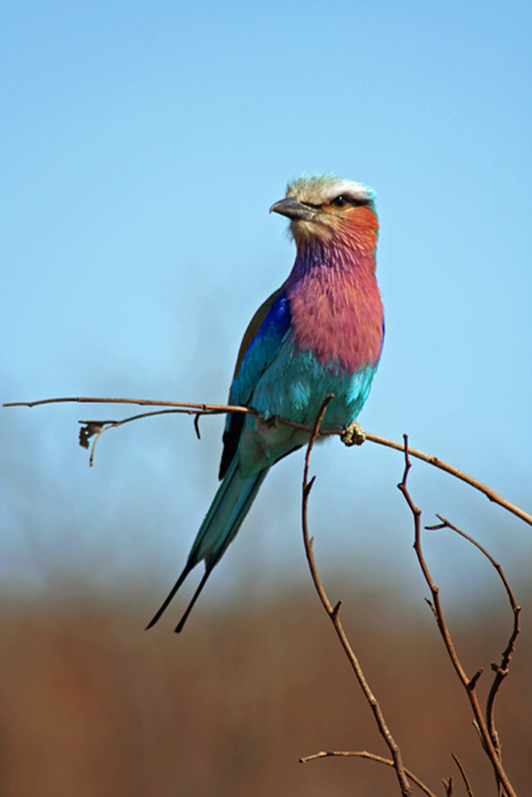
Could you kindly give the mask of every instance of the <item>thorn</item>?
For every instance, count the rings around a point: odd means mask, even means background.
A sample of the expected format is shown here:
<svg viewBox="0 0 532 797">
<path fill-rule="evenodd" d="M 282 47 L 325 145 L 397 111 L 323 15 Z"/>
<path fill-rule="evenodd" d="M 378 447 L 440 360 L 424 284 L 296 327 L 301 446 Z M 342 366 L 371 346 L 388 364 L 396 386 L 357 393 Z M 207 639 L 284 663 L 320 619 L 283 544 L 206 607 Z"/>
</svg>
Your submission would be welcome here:
<svg viewBox="0 0 532 797">
<path fill-rule="evenodd" d="M 308 497 L 316 479 L 316 476 L 313 476 L 309 482 L 304 486 L 304 497 L 306 498 Z"/>
<path fill-rule="evenodd" d="M 194 417 L 194 427 L 196 434 L 198 440 L 201 440 L 201 438 L 199 426 L 200 415 L 198 412 Z"/>
<path fill-rule="evenodd" d="M 484 669 L 480 668 L 473 676 L 470 680 L 467 686 L 468 691 L 471 692 L 475 689 L 476 684 Z"/>
<path fill-rule="evenodd" d="M 332 617 L 336 619 L 338 615 L 342 604 L 342 600 L 338 600 L 338 601 L 332 611 L 331 616 Z"/>
</svg>

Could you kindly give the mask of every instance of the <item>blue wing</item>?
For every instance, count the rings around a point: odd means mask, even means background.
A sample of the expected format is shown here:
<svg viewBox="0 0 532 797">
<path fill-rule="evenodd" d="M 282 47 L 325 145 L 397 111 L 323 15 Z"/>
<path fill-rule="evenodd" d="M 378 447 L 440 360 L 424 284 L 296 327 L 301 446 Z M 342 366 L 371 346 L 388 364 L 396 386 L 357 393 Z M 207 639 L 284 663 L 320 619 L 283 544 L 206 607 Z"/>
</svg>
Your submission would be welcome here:
<svg viewBox="0 0 532 797">
<path fill-rule="evenodd" d="M 255 387 L 260 377 L 275 358 L 283 342 L 288 335 L 291 327 L 291 311 L 285 283 L 271 295 L 255 313 L 244 335 L 238 356 L 229 396 L 229 404 L 247 406 L 251 401 Z M 224 446 L 219 473 L 220 480 L 226 474 L 238 448 L 245 416 L 241 413 L 230 413 L 227 418 L 223 439 Z"/>
</svg>

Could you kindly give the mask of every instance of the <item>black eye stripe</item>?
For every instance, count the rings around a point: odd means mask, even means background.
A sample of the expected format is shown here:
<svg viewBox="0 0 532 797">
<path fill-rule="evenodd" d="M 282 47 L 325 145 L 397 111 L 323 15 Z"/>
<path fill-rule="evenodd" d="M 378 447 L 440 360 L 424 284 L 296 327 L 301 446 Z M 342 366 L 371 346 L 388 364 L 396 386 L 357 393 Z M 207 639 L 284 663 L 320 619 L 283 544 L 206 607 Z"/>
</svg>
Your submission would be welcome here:
<svg viewBox="0 0 532 797">
<path fill-rule="evenodd" d="M 326 205 L 332 205 L 336 207 L 344 207 L 348 205 L 355 207 L 365 206 L 370 204 L 370 200 L 368 199 L 350 197 L 350 196 L 343 194 L 319 204 L 307 201 L 303 201 L 302 204 L 312 208 L 319 209 Z"/>
</svg>

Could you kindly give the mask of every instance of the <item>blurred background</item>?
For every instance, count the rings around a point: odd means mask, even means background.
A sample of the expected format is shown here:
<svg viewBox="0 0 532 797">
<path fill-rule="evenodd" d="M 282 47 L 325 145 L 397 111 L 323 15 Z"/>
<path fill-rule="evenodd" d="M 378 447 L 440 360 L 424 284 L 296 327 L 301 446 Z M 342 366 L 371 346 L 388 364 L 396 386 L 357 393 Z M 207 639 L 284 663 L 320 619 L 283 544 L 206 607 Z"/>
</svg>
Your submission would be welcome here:
<svg viewBox="0 0 532 797">
<path fill-rule="evenodd" d="M 107 396 L 224 403 L 241 336 L 255 308 L 286 278 L 295 256 L 282 219 L 267 214 L 294 175 L 329 172 L 370 184 L 377 192 L 381 227 L 377 269 L 388 321 L 383 358 L 361 421 L 366 430 L 410 443 L 468 472 L 531 512 L 532 368 L 532 275 L 529 240 L 532 166 L 530 5 L 524 2 L 363 4 L 195 2 L 42 3 L 10 0 L 2 12 L 2 289 L 0 300 L 2 402 L 73 396 Z M 194 577 L 154 631 L 142 631 L 175 580 L 215 490 L 223 419 L 202 419 L 199 443 L 189 417 L 165 416 L 132 423 L 101 438 L 92 470 L 77 440 L 80 419 L 118 419 L 134 412 L 112 406 L 61 404 L 1 411 L 1 642 L 3 795 L 398 794 L 393 774 L 373 763 L 351 759 L 298 764 L 298 757 L 324 749 L 367 749 L 387 755 L 310 585 L 299 525 L 302 453 L 294 454 L 272 470 L 236 541 L 214 573 L 182 637 L 171 633 L 194 586 Z M 404 754 L 405 763 L 434 788 L 454 771 L 450 751 L 459 755 L 479 794 L 495 793 L 474 730 L 424 599 L 427 591 L 412 552 L 412 519 L 397 489 L 404 464 L 399 454 L 370 444 L 348 451 L 336 439 L 314 450 L 310 520 L 318 565 L 332 601 L 343 598 L 345 624 Z M 415 463 L 409 485 L 428 525 L 438 511 L 479 540 L 501 563 L 524 610 L 523 629 L 497 716 L 508 770 L 521 791 L 532 783 L 531 587 L 532 529 L 467 487 L 421 463 Z M 506 645 L 512 621 L 498 577 L 483 557 L 449 531 L 426 535 L 425 551 L 469 673 L 488 668 Z"/>
</svg>

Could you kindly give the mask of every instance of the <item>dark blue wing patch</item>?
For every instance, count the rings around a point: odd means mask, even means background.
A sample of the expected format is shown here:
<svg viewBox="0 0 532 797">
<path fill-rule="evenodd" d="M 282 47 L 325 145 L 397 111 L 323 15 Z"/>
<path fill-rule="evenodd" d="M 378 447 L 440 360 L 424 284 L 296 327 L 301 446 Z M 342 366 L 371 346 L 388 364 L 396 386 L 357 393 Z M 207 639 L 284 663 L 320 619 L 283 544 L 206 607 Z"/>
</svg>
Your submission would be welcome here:
<svg viewBox="0 0 532 797">
<path fill-rule="evenodd" d="M 249 404 L 259 378 L 276 356 L 291 327 L 291 317 L 290 302 L 284 289 L 275 298 L 242 358 L 240 366 L 231 386 L 229 400 L 231 404 L 245 406 Z M 227 418 L 223 439 L 224 446 L 220 466 L 219 477 L 223 478 L 238 448 L 245 417 L 243 413 L 230 413 Z"/>
</svg>

